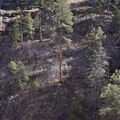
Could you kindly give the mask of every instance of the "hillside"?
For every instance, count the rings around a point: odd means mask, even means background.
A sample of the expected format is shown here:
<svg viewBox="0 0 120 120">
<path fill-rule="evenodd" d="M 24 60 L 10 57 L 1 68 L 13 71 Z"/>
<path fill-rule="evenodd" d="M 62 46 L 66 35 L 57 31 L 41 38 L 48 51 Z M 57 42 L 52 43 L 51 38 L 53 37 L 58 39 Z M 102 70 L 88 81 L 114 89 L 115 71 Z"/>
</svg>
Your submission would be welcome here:
<svg viewBox="0 0 120 120">
<path fill-rule="evenodd" d="M 114 81 L 110 81 L 110 76 L 114 73 L 116 69 L 120 70 L 120 49 L 119 16 L 116 17 L 118 21 L 115 24 L 115 14 L 111 6 L 107 12 L 106 8 L 102 11 L 94 11 L 94 8 L 98 9 L 96 5 L 95 6 L 88 1 L 80 0 L 68 0 L 69 7 L 66 7 L 64 12 L 64 7 L 60 7 L 62 12 L 57 14 L 59 6 L 54 8 L 54 2 L 51 4 L 46 3 L 41 9 L 35 4 L 32 9 L 17 10 L 1 10 L 1 26 L 0 33 L 1 31 L 0 40 L 0 119 L 3 120 L 98 120 L 105 120 L 109 118 L 109 120 L 119 120 L 119 114 L 115 116 L 109 116 L 109 113 L 101 117 L 99 114 L 100 109 L 105 103 L 104 99 L 100 97 L 103 88 L 108 85 L 117 83 L 119 89 L 119 77 L 118 82 Z M 114 97 L 110 99 L 115 100 L 118 106 L 113 113 L 119 110 L 119 94 L 117 99 Z M 35 23 L 29 27 L 27 25 L 32 24 L 31 20 Z M 40 33 L 42 33 L 42 41 L 40 38 Z M 11 61 L 15 63 L 10 67 Z M 68 14 L 73 16 L 68 18 Z M 73 31 L 68 31 L 71 27 Z M 85 98 L 82 96 L 82 90 Z M 117 6 L 119 11 L 119 4 Z M 62 17 L 58 16 L 62 14 Z M 15 20 L 20 20 L 21 22 L 17 21 Z M 16 35 L 16 31 L 19 31 Z M 22 64 L 19 64 L 21 60 Z M 14 38 L 16 42 L 13 41 Z"/>
</svg>

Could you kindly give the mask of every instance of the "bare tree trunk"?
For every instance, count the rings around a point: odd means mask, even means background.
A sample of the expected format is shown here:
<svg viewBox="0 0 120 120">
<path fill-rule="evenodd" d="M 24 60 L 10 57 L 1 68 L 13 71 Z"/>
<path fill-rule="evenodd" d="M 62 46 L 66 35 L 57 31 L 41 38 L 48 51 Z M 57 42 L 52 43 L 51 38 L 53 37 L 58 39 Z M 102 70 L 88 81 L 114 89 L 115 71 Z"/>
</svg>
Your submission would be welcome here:
<svg viewBox="0 0 120 120">
<path fill-rule="evenodd" d="M 39 20 L 39 35 L 40 43 L 42 40 L 42 34 L 41 21 L 41 12 L 42 14 L 41 7 L 41 2 L 40 0 L 39 7 L 39 13 L 40 11 Z"/>
<path fill-rule="evenodd" d="M 107 16 L 108 18 L 109 12 L 109 2 L 108 4 L 107 12 Z M 109 38 L 109 24 L 108 27 L 107 32 L 108 40 Z M 109 19 L 107 19 L 107 20 L 108 20 Z"/>
<path fill-rule="evenodd" d="M 21 44 L 21 49 L 23 49 L 23 19 L 22 16 L 23 18 L 22 13 L 23 13 L 22 4 L 20 0 L 20 32 Z"/>
<path fill-rule="evenodd" d="M 22 22 L 22 18 L 20 14 L 21 23 L 20 21 L 20 28 L 21 26 L 20 30 L 21 34 L 20 32 L 21 36 L 21 40 L 23 43 L 23 31 L 22 26 L 23 28 Z"/>
<path fill-rule="evenodd" d="M 62 81 L 62 52 L 61 39 L 61 32 L 60 34 L 59 45 L 59 49 L 60 61 L 60 84 Z"/>
<path fill-rule="evenodd" d="M 20 0 L 20 28 L 21 40 L 23 43 L 23 29 L 22 16 L 22 11 L 23 13 L 22 9 L 22 5 Z"/>
<path fill-rule="evenodd" d="M 40 43 L 42 40 L 42 34 L 41 21 L 41 16 L 39 16 L 39 35 Z"/>
<path fill-rule="evenodd" d="M 105 13 L 104 21 L 105 23 L 105 28 L 104 32 L 106 35 L 107 30 L 106 19 L 106 12 L 104 11 Z M 105 6 L 104 4 L 104 9 L 105 11 Z"/>
<path fill-rule="evenodd" d="M 85 7 L 86 9 L 86 35 L 88 35 L 88 26 L 87 13 L 87 3 Z"/>
</svg>

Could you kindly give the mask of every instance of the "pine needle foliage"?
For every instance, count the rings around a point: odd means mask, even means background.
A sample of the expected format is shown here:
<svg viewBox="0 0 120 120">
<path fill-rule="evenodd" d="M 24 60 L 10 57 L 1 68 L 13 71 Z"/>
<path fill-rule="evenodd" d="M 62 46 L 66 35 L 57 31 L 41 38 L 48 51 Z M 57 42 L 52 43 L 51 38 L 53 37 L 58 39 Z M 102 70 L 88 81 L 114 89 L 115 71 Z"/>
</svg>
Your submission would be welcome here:
<svg viewBox="0 0 120 120">
<path fill-rule="evenodd" d="M 71 110 L 69 117 L 69 120 L 86 120 L 88 112 L 87 109 L 87 104 L 83 90 L 81 90 L 78 96 L 74 102 L 74 103 Z"/>
<path fill-rule="evenodd" d="M 33 84 L 35 89 L 38 90 L 40 87 L 40 81 L 37 77 Z"/>
<path fill-rule="evenodd" d="M 120 10 L 116 10 L 114 13 L 114 21 L 116 24 L 120 25 Z"/>
<path fill-rule="evenodd" d="M 106 36 L 105 36 L 103 31 L 102 31 L 101 27 L 96 28 L 98 29 L 93 28 L 89 34 L 87 38 L 88 38 L 89 44 L 89 52 L 90 50 L 92 55 L 93 54 L 95 49 L 96 50 L 99 48 L 100 44 L 103 44 L 105 40 Z"/>
<path fill-rule="evenodd" d="M 115 73 L 112 74 L 110 81 L 114 81 L 115 84 L 120 85 L 120 70 L 118 70 L 116 69 Z"/>
<path fill-rule="evenodd" d="M 107 62 L 108 60 L 107 54 L 103 46 L 103 41 L 104 41 L 106 36 L 104 36 L 104 32 L 102 31 L 101 27 L 100 27 L 95 30 L 95 28 L 93 28 L 93 29 L 90 33 L 88 37 L 89 43 L 88 51 L 90 55 L 89 56 L 89 64 L 87 80 L 89 80 L 90 84 L 94 87 L 94 91 L 95 91 L 93 95 L 94 96 L 94 100 L 93 102 L 97 104 L 95 106 L 94 104 L 94 109 L 96 109 L 96 114 L 100 113 L 99 112 L 100 102 L 100 92 L 102 87 L 106 82 L 108 79 L 107 72 L 108 74 L 108 67 L 109 63 Z M 89 107 L 89 111 L 91 108 L 91 104 Z"/>
<path fill-rule="evenodd" d="M 66 29 L 67 32 L 72 32 L 72 26 L 73 24 L 72 19 L 73 15 L 71 11 L 70 10 L 70 6 L 68 5 L 66 0 L 61 0 L 63 1 L 59 0 L 56 0 L 56 2 L 54 2 L 53 7 L 54 16 L 53 14 L 54 18 L 54 23 L 56 27 L 56 30 L 59 30 L 57 31 L 61 30 Z"/>
<path fill-rule="evenodd" d="M 24 65 L 22 61 L 14 62 L 16 61 L 11 61 L 8 66 L 9 66 L 12 76 L 12 79 L 16 81 L 17 81 L 17 82 L 22 90 L 23 89 L 26 87 L 28 87 L 27 84 L 29 80 L 29 77 L 31 70 L 29 67 Z"/>
<path fill-rule="evenodd" d="M 100 115 L 104 118 L 105 116 L 109 118 L 111 120 L 119 120 L 120 118 L 120 70 L 116 70 L 111 77 L 110 81 L 114 81 L 113 82 L 108 84 L 108 85 L 103 87 L 101 97 L 104 101 L 104 103 L 101 108 L 100 111 Z"/>
<path fill-rule="evenodd" d="M 34 27 L 34 20 L 32 18 L 30 13 L 27 13 L 25 17 L 24 24 L 24 28 L 23 33 L 30 37 L 31 38 L 33 38 L 33 33 L 34 29 L 33 25 Z"/>
<path fill-rule="evenodd" d="M 16 19 L 14 24 L 12 28 L 12 36 L 11 34 L 12 40 L 12 44 L 16 43 L 16 42 L 21 40 L 21 39 L 20 35 L 21 37 L 20 30 L 20 20 L 18 19 Z"/>
</svg>

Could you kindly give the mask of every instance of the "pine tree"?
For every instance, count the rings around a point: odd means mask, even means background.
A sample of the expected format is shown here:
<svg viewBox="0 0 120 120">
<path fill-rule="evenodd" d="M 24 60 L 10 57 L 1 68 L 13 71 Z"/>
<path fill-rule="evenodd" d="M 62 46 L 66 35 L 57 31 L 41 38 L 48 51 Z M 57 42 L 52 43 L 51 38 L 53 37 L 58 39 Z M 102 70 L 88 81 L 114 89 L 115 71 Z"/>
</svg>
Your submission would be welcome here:
<svg viewBox="0 0 120 120">
<path fill-rule="evenodd" d="M 102 16 L 103 12 L 104 14 L 105 8 L 105 3 L 104 5 L 105 1 L 106 0 L 96 0 L 93 6 L 93 10 L 95 14 L 95 20 L 96 18 L 95 23 L 95 28 L 99 27 L 96 25 L 100 22 L 103 22 L 100 18 L 101 17 L 96 16 L 98 15 Z M 104 21 L 106 20 L 106 15 L 104 18 Z M 106 24 L 105 26 L 105 32 L 106 30 Z"/>
<path fill-rule="evenodd" d="M 23 88 L 28 87 L 27 84 L 27 83 L 29 80 L 30 71 L 31 71 L 29 67 L 25 66 L 22 61 L 14 62 L 16 61 L 11 61 L 8 66 L 9 66 L 10 70 L 11 70 L 12 78 L 13 80 L 17 81 L 21 89 L 25 89 Z"/>
<path fill-rule="evenodd" d="M 94 106 L 96 110 L 97 115 L 98 114 L 100 101 L 100 90 L 102 87 L 106 82 L 105 82 L 108 77 L 107 74 L 108 76 L 108 65 L 109 65 L 107 61 L 108 59 L 106 52 L 102 44 L 105 38 L 104 33 L 100 27 L 99 27 L 96 31 L 94 27 L 93 29 L 89 35 L 88 39 L 90 40 L 89 47 L 88 52 L 89 50 L 90 55 L 89 56 L 89 62 L 90 66 L 88 74 L 88 80 L 89 80 L 91 85 L 94 86 L 95 93 L 94 94 L 95 99 L 94 103 L 96 103 L 96 105 Z"/>
<path fill-rule="evenodd" d="M 66 29 L 67 32 L 72 32 L 72 26 L 73 24 L 72 19 L 73 15 L 71 11 L 70 10 L 70 6 L 68 5 L 66 0 L 62 1 L 60 0 L 56 0 L 56 2 L 54 2 L 53 8 L 54 16 L 53 14 L 54 20 L 54 24 L 56 27 L 56 31 L 59 37 L 61 35 L 59 35 L 62 31 L 62 30 Z"/>
<path fill-rule="evenodd" d="M 72 17 L 72 12 L 70 10 L 70 6 L 68 5 L 66 0 L 61 0 L 63 1 L 59 0 L 55 0 L 57 1 L 55 3 L 54 1 L 53 8 L 54 16 L 53 14 L 54 20 L 54 24 L 56 31 L 57 35 L 59 38 L 59 46 L 60 62 L 60 82 L 62 82 L 62 67 L 61 69 L 62 65 L 62 55 L 61 40 L 62 36 L 64 32 L 62 31 L 66 30 L 68 32 L 72 32 L 72 24 L 73 26 Z"/>
<path fill-rule="evenodd" d="M 87 109 L 88 111 L 86 99 L 84 94 L 83 90 L 81 90 L 78 96 L 74 102 L 73 107 L 72 105 L 71 111 L 69 115 L 69 120 L 86 120 L 87 118 L 88 113 Z"/>
<path fill-rule="evenodd" d="M 103 31 L 102 31 L 101 27 L 96 28 L 98 29 L 93 28 L 90 33 L 89 33 L 87 38 L 89 42 L 88 51 L 90 56 L 94 55 L 96 49 L 97 50 L 98 49 L 100 45 L 98 44 L 103 44 L 105 41 L 106 36 L 105 36 Z"/>
<path fill-rule="evenodd" d="M 110 81 L 113 81 L 114 83 L 115 84 L 120 85 L 120 70 L 116 70 L 115 73 L 112 74 Z"/>
<path fill-rule="evenodd" d="M 41 21 L 42 23 L 41 16 L 42 18 L 42 13 L 41 8 L 43 7 L 45 0 L 35 0 L 35 1 L 38 5 L 39 11 L 37 15 L 39 16 L 39 20 L 38 18 L 39 24 L 39 38 L 41 42 L 42 40 L 42 25 Z"/>
<path fill-rule="evenodd" d="M 100 110 L 100 114 L 104 120 L 104 118 L 111 120 L 119 120 L 120 118 L 120 70 L 116 70 L 111 77 L 110 81 L 114 81 L 113 82 L 108 84 L 108 85 L 103 87 L 101 95 L 101 97 L 104 101 L 104 103 L 101 108 Z"/>
<path fill-rule="evenodd" d="M 107 16 L 108 16 L 110 11 L 113 13 L 114 13 L 114 10 L 120 9 L 118 8 L 119 4 L 119 0 L 114 0 L 114 2 L 111 1 L 113 0 L 96 0 L 94 7 L 94 11 L 96 14 L 100 14 L 100 16 L 105 15 L 104 18 L 105 27 L 104 32 L 107 33 L 107 34 L 109 38 L 109 28 L 107 31 L 107 22 L 106 24 Z M 96 15 L 96 23 L 98 20 L 98 18 Z M 102 19 L 99 19 L 102 23 L 103 21 L 100 20 Z M 104 12 L 107 10 L 107 13 Z M 111 8 L 113 9 L 110 9 Z"/>
<path fill-rule="evenodd" d="M 16 19 L 14 24 L 12 28 L 12 44 L 16 43 L 16 42 L 21 40 L 20 35 L 20 20 L 18 19 Z"/>
<path fill-rule="evenodd" d="M 29 36 L 31 38 L 33 38 L 33 33 L 34 29 L 33 25 L 34 27 L 34 21 L 31 17 L 31 14 L 29 13 L 27 13 L 25 17 L 24 23 L 24 27 L 23 32 L 25 35 L 26 33 L 28 37 Z"/>
<path fill-rule="evenodd" d="M 19 9 L 19 12 L 18 12 L 20 16 L 20 30 L 21 39 L 22 43 L 24 39 L 23 36 L 23 21 L 24 11 L 27 7 L 28 6 L 26 0 L 18 0 L 20 1 L 16 1 L 16 6 L 18 11 Z"/>
<path fill-rule="evenodd" d="M 116 10 L 114 14 L 114 20 L 116 24 L 120 25 L 120 10 Z"/>
<path fill-rule="evenodd" d="M 40 41 L 42 41 L 43 35 L 43 31 L 44 29 L 42 27 L 44 21 L 45 24 L 46 20 L 45 18 L 47 18 L 45 17 L 46 11 L 47 11 L 49 7 L 50 9 L 52 5 L 54 1 L 55 0 L 34 0 L 35 2 L 38 6 L 37 6 L 39 10 L 36 15 L 35 20 L 34 18 L 35 22 L 35 26 L 34 24 L 35 28 L 37 28 L 39 31 L 39 37 Z M 50 17 L 51 17 L 49 13 L 47 13 L 47 17 Z"/>
</svg>

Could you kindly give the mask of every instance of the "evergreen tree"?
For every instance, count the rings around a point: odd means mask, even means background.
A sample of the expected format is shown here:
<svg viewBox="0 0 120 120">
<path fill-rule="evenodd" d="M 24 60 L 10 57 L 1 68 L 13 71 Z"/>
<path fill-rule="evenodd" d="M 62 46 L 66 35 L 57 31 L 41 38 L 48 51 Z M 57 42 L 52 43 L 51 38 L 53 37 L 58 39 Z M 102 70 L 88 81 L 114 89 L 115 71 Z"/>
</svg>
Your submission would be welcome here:
<svg viewBox="0 0 120 120">
<path fill-rule="evenodd" d="M 88 35 L 87 40 L 88 38 L 89 44 L 88 48 L 89 54 L 90 56 L 94 55 L 96 49 L 97 50 L 98 49 L 100 45 L 104 43 L 105 41 L 106 36 L 105 36 L 103 31 L 102 31 L 101 27 L 98 27 L 96 30 L 94 27 Z"/>
<path fill-rule="evenodd" d="M 105 8 L 105 0 L 96 0 L 93 6 L 93 10 L 95 14 L 95 20 L 96 18 L 95 23 L 95 27 L 97 28 L 98 27 L 98 23 L 103 22 L 100 18 L 101 17 L 96 16 L 98 15 L 102 16 L 103 12 L 104 14 Z M 106 19 L 106 15 L 104 18 L 104 22 Z M 106 30 L 106 24 L 105 26 L 105 32 Z"/>
<path fill-rule="evenodd" d="M 98 14 L 100 14 L 100 16 L 105 15 L 104 18 L 105 28 L 104 32 L 105 30 L 105 33 L 107 33 L 109 37 L 109 29 L 107 32 L 107 22 L 106 24 L 107 16 L 108 16 L 110 11 L 113 13 L 114 13 L 114 10 L 118 10 L 119 2 L 119 0 L 114 0 L 114 2 L 111 1 L 113 0 L 96 0 L 94 7 L 94 11 L 96 14 L 96 22 L 98 22 L 98 21 L 99 20 L 100 23 L 100 21 L 102 22 L 104 21 L 102 21 L 101 20 L 103 19 L 99 19 L 98 19 L 97 15 Z M 107 11 L 107 13 L 104 12 Z"/>
<path fill-rule="evenodd" d="M 115 73 L 112 74 L 110 81 L 113 81 L 114 83 L 115 84 L 120 85 L 120 70 L 116 70 Z"/>
<path fill-rule="evenodd" d="M 38 18 L 39 24 L 39 38 L 41 42 L 42 40 L 42 25 L 41 21 L 42 23 L 41 17 L 42 19 L 42 11 L 41 10 L 44 4 L 45 0 L 35 0 L 35 1 L 38 5 L 39 11 L 37 15 L 39 16 L 39 20 Z"/>
<path fill-rule="evenodd" d="M 118 24 L 119 27 L 120 25 L 120 10 L 116 10 L 114 13 L 114 20 L 116 24 Z"/>
<path fill-rule="evenodd" d="M 73 24 L 72 19 L 73 15 L 71 11 L 70 10 L 70 6 L 68 5 L 66 0 L 62 1 L 60 0 L 56 0 L 56 2 L 54 2 L 53 7 L 54 16 L 53 14 L 54 20 L 54 25 L 56 26 L 56 30 L 57 34 L 60 34 L 61 31 L 62 33 L 62 30 L 66 29 L 67 32 L 72 32 L 72 26 Z M 59 36 L 61 35 L 57 35 Z"/>
<path fill-rule="evenodd" d="M 24 21 L 24 28 L 23 33 L 26 34 L 31 38 L 33 38 L 33 33 L 34 29 L 33 25 L 34 27 L 34 21 L 31 17 L 31 15 L 32 14 L 28 13 L 27 14 Z"/>
<path fill-rule="evenodd" d="M 21 40 L 20 35 L 20 20 L 18 19 L 16 19 L 14 24 L 12 28 L 12 42 L 13 44 L 16 43 L 16 42 Z"/>
<path fill-rule="evenodd" d="M 53 8 L 54 16 L 53 14 L 54 20 L 54 24 L 56 31 L 58 37 L 59 35 L 59 45 L 61 46 L 59 46 L 60 62 L 60 82 L 62 82 L 62 67 L 61 69 L 62 65 L 62 55 L 61 40 L 62 36 L 64 32 L 62 31 L 66 30 L 68 32 L 72 32 L 72 24 L 73 26 L 72 17 L 72 12 L 70 10 L 70 6 L 68 5 L 66 0 L 61 0 L 63 1 L 59 0 L 55 0 L 57 1 L 55 3 L 54 1 Z"/>
<path fill-rule="evenodd" d="M 119 120 L 120 118 L 120 70 L 116 70 L 111 77 L 110 81 L 114 81 L 113 82 L 108 84 L 108 85 L 103 87 L 101 95 L 101 97 L 104 101 L 104 104 L 102 106 L 100 110 L 100 114 L 103 118 L 105 117 L 110 120 Z"/>
<path fill-rule="evenodd" d="M 83 90 L 81 91 L 80 92 L 78 96 L 74 102 L 73 107 L 72 105 L 71 111 L 69 115 L 69 120 L 86 120 L 87 118 L 88 113 L 87 109 L 88 111 L 87 104 L 84 93 L 83 94 Z"/>
<path fill-rule="evenodd" d="M 18 0 L 20 1 L 16 1 L 16 6 L 18 11 L 19 9 L 19 12 L 18 12 L 20 16 L 20 29 L 21 41 L 23 41 L 24 40 L 23 35 L 23 21 L 24 11 L 27 7 L 28 6 L 26 0 Z"/>
<path fill-rule="evenodd" d="M 56 0 L 34 0 L 34 2 L 39 6 L 37 6 L 39 10 L 37 13 L 36 17 L 35 18 L 35 26 L 38 30 L 39 28 L 39 38 L 41 42 L 42 40 L 43 35 L 43 31 L 44 29 L 42 27 L 43 23 L 41 22 L 45 21 L 43 22 L 47 21 L 45 19 L 44 13 L 45 15 L 46 9 L 47 11 L 49 7 L 49 11 L 50 9 L 55 1 Z M 51 16 L 48 12 L 47 17 L 51 17 Z M 44 17 L 44 21 L 43 19 Z M 47 26 L 48 28 L 48 25 Z"/>
<path fill-rule="evenodd" d="M 34 27 L 35 29 L 39 29 L 39 11 L 38 11 L 35 16 L 34 21 Z"/>
<path fill-rule="evenodd" d="M 109 65 L 107 61 L 108 59 L 105 49 L 104 49 L 102 44 L 104 39 L 105 39 L 104 33 L 100 27 L 96 30 L 93 27 L 93 29 L 89 35 L 89 37 L 88 37 L 90 41 L 89 48 L 90 49 L 88 49 L 90 53 L 89 60 L 90 66 L 88 74 L 89 74 L 88 76 L 88 80 L 89 80 L 91 85 L 94 86 L 95 93 L 94 94 L 95 100 L 94 98 L 94 103 L 96 103 L 96 105 L 94 106 L 96 110 L 97 115 L 98 114 L 100 101 L 100 90 L 102 87 L 106 82 L 105 82 L 108 76 L 107 77 L 108 69 L 108 65 Z M 91 109 L 90 107 L 89 109 Z"/>
<path fill-rule="evenodd" d="M 14 62 L 16 61 L 11 61 L 8 66 L 9 66 L 9 67 L 11 71 L 13 81 L 14 80 L 18 82 L 19 86 L 23 89 L 26 87 L 28 87 L 27 84 L 27 83 L 29 80 L 30 71 L 31 71 L 29 67 L 25 66 L 22 61 Z"/>
</svg>

